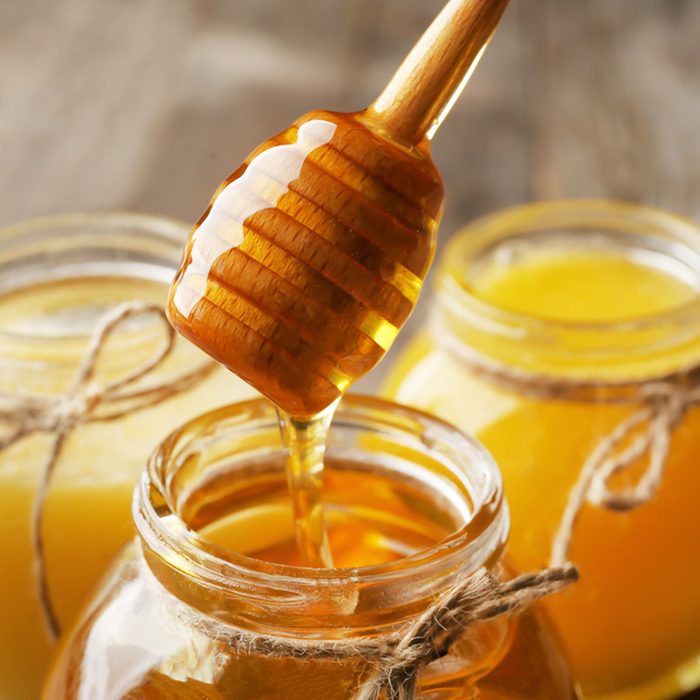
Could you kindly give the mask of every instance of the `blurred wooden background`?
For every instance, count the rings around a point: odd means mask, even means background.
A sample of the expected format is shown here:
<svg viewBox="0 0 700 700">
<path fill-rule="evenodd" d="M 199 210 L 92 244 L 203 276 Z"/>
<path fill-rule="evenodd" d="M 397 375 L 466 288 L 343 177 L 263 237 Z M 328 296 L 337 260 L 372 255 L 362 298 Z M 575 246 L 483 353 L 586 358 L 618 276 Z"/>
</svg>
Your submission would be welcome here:
<svg viewBox="0 0 700 700">
<path fill-rule="evenodd" d="M 218 183 L 261 141 L 313 107 L 354 110 L 370 103 L 444 0 L 9 0 L 0 3 L 0 224 L 46 213 L 79 209 L 132 209 L 196 220 Z M 534 199 L 587 196 L 617 197 L 660 205 L 700 219 L 700 0 L 513 0 L 503 24 L 467 91 L 435 141 L 435 156 L 448 184 L 448 206 L 442 232 L 443 241 L 468 219 L 494 209 Z"/>
<path fill-rule="evenodd" d="M 55 0 L 4 0 L 0 4 L 0 223 L 68 209 L 125 208 L 156 212 L 192 220 L 198 216 L 218 182 L 258 143 L 312 107 L 355 110 L 372 100 L 415 39 L 442 5 L 444 0 Z M 478 213 L 530 199 L 569 196 L 611 196 L 654 203 L 700 218 L 700 1 L 692 0 L 513 0 L 503 25 L 461 102 L 435 141 L 435 154 L 447 180 L 449 201 L 444 234 Z"/>
</svg>

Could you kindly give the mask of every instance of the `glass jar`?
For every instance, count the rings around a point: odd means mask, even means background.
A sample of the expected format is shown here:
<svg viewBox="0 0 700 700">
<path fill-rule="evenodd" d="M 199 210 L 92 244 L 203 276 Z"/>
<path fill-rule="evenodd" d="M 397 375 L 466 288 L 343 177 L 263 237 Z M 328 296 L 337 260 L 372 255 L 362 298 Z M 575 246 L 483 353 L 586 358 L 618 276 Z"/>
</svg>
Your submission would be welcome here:
<svg viewBox="0 0 700 700">
<path fill-rule="evenodd" d="M 279 561 L 284 542 L 293 542 L 294 530 L 276 414 L 268 402 L 258 400 L 227 407 L 194 420 L 168 438 L 154 454 L 135 493 L 134 516 L 139 538 L 122 556 L 78 624 L 64 642 L 44 689 L 44 700 L 196 697 L 303 700 L 311 696 L 331 700 L 367 697 L 365 684 L 376 671 L 361 649 L 362 642 L 384 639 L 410 622 L 457 579 L 484 567 L 497 571 L 509 525 L 498 472 L 485 450 L 449 426 L 424 414 L 375 399 L 348 396 L 341 405 L 330 431 L 323 494 L 330 537 L 336 559 L 359 547 L 371 553 L 392 550 L 394 555 L 366 566 L 327 570 L 296 567 Z M 531 609 L 516 618 L 501 618 L 471 626 L 449 655 L 427 667 L 420 676 L 420 698 L 534 698 L 558 700 L 575 697 L 567 667 L 553 638 L 537 612 Z M 266 561 L 248 556 L 265 551 Z"/>
<path fill-rule="evenodd" d="M 633 205 L 599 201 L 570 201 L 522 207 L 487 217 L 467 227 L 447 247 L 437 274 L 437 296 L 427 329 L 406 349 L 385 386 L 386 395 L 433 412 L 474 433 L 492 453 L 502 470 L 514 526 L 508 552 L 518 568 L 540 566 L 552 557 L 554 540 L 566 514 L 577 513 L 568 555 L 581 571 L 581 583 L 544 603 L 555 620 L 586 696 L 657 700 L 694 688 L 700 681 L 700 521 L 695 500 L 700 486 L 700 413 L 697 409 L 697 371 L 700 360 L 700 228 L 669 214 Z M 573 501 L 577 483 L 589 501 L 579 509 Z M 663 472 L 657 485 L 655 467 Z"/>
<path fill-rule="evenodd" d="M 213 407 L 254 393 L 224 370 L 215 369 L 203 355 L 184 342 L 177 344 L 164 362 L 127 388 L 146 392 L 129 407 L 104 396 L 98 405 L 70 406 L 62 400 L 71 390 L 98 319 L 118 305 L 136 300 L 159 305 L 166 299 L 168 283 L 176 267 L 187 228 L 178 223 L 146 216 L 121 214 L 71 214 L 31 221 L 0 230 L 0 384 L 3 448 L 0 452 L 0 549 L 5 574 L 0 579 L 0 697 L 15 700 L 34 700 L 38 697 L 52 642 L 46 614 L 39 603 L 44 594 L 58 627 L 69 625 L 83 600 L 121 546 L 133 537 L 130 519 L 130 501 L 134 482 L 152 448 L 176 425 L 205 406 Z M 147 312 L 136 314 L 114 330 L 99 354 L 95 374 L 81 398 L 91 402 L 95 388 L 120 379 L 156 354 L 168 333 L 163 318 Z M 41 527 L 44 569 L 38 569 L 33 517 L 56 437 L 58 411 L 70 423 L 54 464 L 42 510 Z M 154 398 L 151 391 L 154 384 L 179 380 L 194 371 L 194 376 L 166 397 Z M 127 408 L 133 412 L 105 422 L 104 415 Z"/>
</svg>

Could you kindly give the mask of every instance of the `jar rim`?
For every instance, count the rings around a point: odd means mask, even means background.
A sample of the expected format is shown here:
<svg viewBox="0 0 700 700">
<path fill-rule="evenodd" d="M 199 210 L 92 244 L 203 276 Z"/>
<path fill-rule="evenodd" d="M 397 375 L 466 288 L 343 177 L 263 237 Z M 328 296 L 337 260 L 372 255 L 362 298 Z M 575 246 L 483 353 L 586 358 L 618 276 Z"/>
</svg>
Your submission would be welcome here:
<svg viewBox="0 0 700 700">
<path fill-rule="evenodd" d="M 97 232 L 106 236 L 117 232 L 136 234 L 149 237 L 153 240 L 149 244 L 159 246 L 160 252 L 168 256 L 169 264 L 167 268 L 168 272 L 174 274 L 181 251 L 182 242 L 190 228 L 187 224 L 176 219 L 157 215 L 124 211 L 76 211 L 32 218 L 8 225 L 0 228 L 0 250 L 5 246 L 9 246 L 12 255 L 21 257 L 26 252 L 23 248 L 32 236 L 44 234 L 54 237 L 58 232 L 64 232 L 68 237 L 75 236 L 78 241 L 78 233 L 88 227 L 92 235 Z M 64 334 L 54 337 L 41 336 L 28 332 L 18 332 L 0 328 L 0 340 L 9 343 L 18 343 L 47 342 L 82 339 L 87 337 L 90 333 L 78 333 Z M 22 289 L 22 283 L 14 285 L 11 290 Z M 8 264 L 16 263 L 13 258 Z M 13 245 L 18 250 L 12 250 Z"/>
<path fill-rule="evenodd" d="M 653 235 L 654 230 L 670 234 L 685 242 L 694 243 L 700 254 L 700 226 L 691 220 L 658 208 L 615 200 L 573 199 L 540 202 L 516 206 L 478 218 L 461 229 L 447 246 L 437 273 L 449 277 L 451 282 L 459 282 L 454 271 L 495 239 L 530 226 L 547 225 L 569 226 L 596 221 L 594 217 L 610 215 L 621 217 L 620 221 L 648 226 Z M 700 296 L 670 309 L 628 319 L 605 321 L 572 321 L 544 318 L 524 312 L 512 311 L 483 300 L 462 285 L 449 286 L 449 292 L 460 294 L 488 314 L 509 325 L 530 325 L 535 327 L 589 330 L 596 332 L 607 330 L 639 329 L 667 322 L 674 316 L 685 318 L 691 310 L 700 313 Z"/>
<path fill-rule="evenodd" d="M 72 283 L 84 280 L 94 282 L 97 295 L 93 298 L 85 286 L 75 298 L 75 305 L 48 303 L 47 314 L 59 313 L 45 331 L 43 307 L 37 305 L 38 315 L 16 324 L 14 315 L 0 327 L 0 369 L 4 376 L 30 384 L 37 393 L 54 392 L 56 382 L 67 383 L 77 370 L 102 315 L 122 303 L 150 299 L 159 306 L 164 301 L 166 288 L 176 271 L 189 225 L 171 218 L 123 211 L 107 212 L 78 211 L 34 218 L 0 228 L 0 295 L 17 295 L 21 306 L 21 296 L 44 285 L 53 285 L 65 280 Z M 153 322 L 143 323 L 139 321 L 124 326 L 117 349 L 114 343 L 104 353 L 100 373 L 123 372 L 141 357 L 144 361 L 154 353 L 163 333 L 162 325 L 152 315 Z M 97 286 L 102 278 L 120 281 L 101 292 Z M 132 283 L 157 285 L 135 292 Z M 39 380 L 48 373 L 53 377 L 50 385 Z M 195 362 L 210 362 L 202 354 Z"/>
<path fill-rule="evenodd" d="M 161 560 L 181 562 L 174 567 L 184 571 L 196 571 L 196 575 L 224 588 L 236 589 L 237 580 L 241 577 L 261 583 L 290 584 L 295 590 L 323 588 L 349 582 L 366 584 L 395 582 L 440 562 L 451 562 L 477 569 L 497 553 L 498 558 L 509 527 L 500 473 L 492 457 L 480 443 L 447 423 L 427 413 L 378 398 L 350 394 L 341 403 L 330 431 L 342 429 L 343 420 L 356 426 L 370 419 L 389 429 L 411 435 L 408 426 L 412 426 L 414 435 L 429 450 L 449 450 L 448 458 L 466 479 L 475 478 L 477 469 L 483 479 L 472 507 L 472 517 L 455 532 L 431 547 L 394 562 L 352 568 L 318 569 L 265 562 L 212 545 L 186 524 L 170 491 L 173 475 L 171 469 L 179 450 L 196 434 L 207 435 L 226 419 L 244 427 L 247 421 L 265 419 L 277 422 L 273 407 L 263 398 L 246 401 L 212 411 L 189 422 L 166 438 L 152 455 L 134 492 L 133 517 L 141 539 Z"/>
<path fill-rule="evenodd" d="M 479 256 L 503 241 L 541 234 L 592 231 L 598 236 L 613 235 L 631 251 L 641 238 L 669 246 L 677 260 L 681 261 L 683 253 L 698 259 L 691 264 L 683 259 L 688 268 L 700 274 L 700 225 L 660 209 L 619 201 L 587 199 L 573 199 L 521 205 L 479 218 L 462 229 L 447 246 L 439 265 L 436 279 L 437 313 L 435 319 L 441 328 L 445 327 L 444 317 L 477 329 L 486 335 L 509 341 L 526 341 L 530 350 L 574 352 L 579 359 L 598 365 L 629 352 L 636 353 L 672 349 L 698 335 L 700 315 L 700 294 L 669 309 L 624 319 L 584 321 L 549 318 L 501 307 L 486 300 L 470 289 L 465 276 Z"/>
</svg>

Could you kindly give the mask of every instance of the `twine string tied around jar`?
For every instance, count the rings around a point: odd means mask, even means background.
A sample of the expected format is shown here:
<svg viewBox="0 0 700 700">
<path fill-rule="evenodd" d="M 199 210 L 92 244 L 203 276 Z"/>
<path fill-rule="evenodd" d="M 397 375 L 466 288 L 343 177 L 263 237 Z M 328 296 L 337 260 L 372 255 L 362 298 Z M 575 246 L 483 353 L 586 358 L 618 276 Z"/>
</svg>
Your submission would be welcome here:
<svg viewBox="0 0 700 700">
<path fill-rule="evenodd" d="M 541 598 L 562 590 L 579 579 L 578 569 L 572 564 L 568 563 L 504 581 L 486 567 L 459 578 L 427 606 L 426 610 L 402 629 L 390 635 L 332 640 L 302 639 L 274 636 L 240 630 L 226 640 L 242 654 L 258 653 L 267 656 L 306 659 L 321 659 L 338 661 L 359 657 L 367 661 L 372 669 L 368 679 L 355 691 L 354 700 L 379 700 L 385 690 L 387 700 L 412 700 L 416 694 L 419 673 L 425 666 L 446 656 L 455 642 L 473 625 L 520 612 Z"/>
<path fill-rule="evenodd" d="M 60 624 L 51 601 L 46 571 L 44 541 L 42 531 L 44 507 L 58 459 L 71 432 L 81 424 L 113 421 L 160 403 L 193 386 L 211 372 L 215 365 L 207 363 L 173 378 L 149 385 L 134 385 L 158 369 L 170 355 L 175 345 L 175 333 L 160 306 L 141 302 L 129 302 L 118 306 L 106 313 L 97 323 L 75 377 L 66 393 L 58 397 L 0 393 L 0 420 L 9 430 L 0 440 L 0 451 L 8 449 L 25 437 L 35 433 L 44 432 L 52 434 L 49 452 L 40 472 L 40 479 L 32 513 L 31 527 L 38 598 L 48 635 L 53 640 L 60 634 Z M 165 332 L 164 341 L 154 355 L 121 377 L 102 383 L 95 379 L 99 358 L 107 342 L 117 329 L 129 319 L 153 315 L 161 321 Z"/>
<path fill-rule="evenodd" d="M 654 382 L 639 388 L 644 407 L 621 422 L 607 435 L 602 438 L 585 462 L 578 479 L 571 491 L 561 522 L 553 541 L 550 564 L 555 566 L 568 561 L 576 524 L 586 503 L 617 512 L 625 512 L 639 507 L 653 500 L 661 484 L 667 463 L 671 436 L 689 409 L 700 404 L 700 383 L 694 373 L 679 373 L 673 381 Z M 641 458 L 646 458 L 646 466 L 634 485 L 618 488 L 612 487 L 610 483 L 613 477 L 633 467 Z"/>
<path fill-rule="evenodd" d="M 549 566 L 559 566 L 569 561 L 576 524 L 586 504 L 616 512 L 627 512 L 649 503 L 655 496 L 662 482 L 667 464 L 671 435 L 689 410 L 700 405 L 700 366 L 692 365 L 653 379 L 606 381 L 548 376 L 506 365 L 486 357 L 467 347 L 446 330 L 442 319 L 437 314 L 431 321 L 444 348 L 473 371 L 504 390 L 544 400 L 577 401 L 588 403 L 641 404 L 639 409 L 623 420 L 599 441 L 586 460 L 570 493 L 558 528 L 553 539 Z M 613 477 L 632 469 L 646 457 L 646 465 L 632 486 L 615 487 L 611 485 Z"/>
</svg>

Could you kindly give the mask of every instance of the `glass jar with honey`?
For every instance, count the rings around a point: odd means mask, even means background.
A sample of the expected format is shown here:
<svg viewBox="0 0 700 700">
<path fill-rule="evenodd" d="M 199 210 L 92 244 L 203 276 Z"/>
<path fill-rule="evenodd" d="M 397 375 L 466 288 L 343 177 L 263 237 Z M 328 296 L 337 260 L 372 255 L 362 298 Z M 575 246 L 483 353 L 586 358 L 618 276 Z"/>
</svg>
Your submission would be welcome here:
<svg viewBox="0 0 700 700">
<path fill-rule="evenodd" d="M 437 298 L 427 330 L 406 350 L 385 387 L 387 395 L 431 411 L 478 435 L 502 468 L 514 525 L 508 553 L 518 567 L 529 568 L 566 555 L 580 568 L 581 583 L 544 603 L 555 621 L 587 697 L 648 700 L 673 697 L 700 684 L 700 527 L 695 496 L 700 488 L 700 421 L 698 379 L 700 364 L 700 228 L 662 211 L 598 200 L 536 204 L 487 217 L 466 228 L 447 247 L 437 277 Z"/>
<path fill-rule="evenodd" d="M 232 405 L 195 419 L 170 436 L 155 452 L 136 490 L 133 511 L 139 538 L 118 560 L 95 598 L 63 643 L 44 689 L 44 700 L 144 698 L 216 698 L 305 700 L 310 697 L 344 700 L 387 696 L 371 694 L 377 666 L 371 653 L 422 613 L 440 593 L 483 566 L 498 575 L 509 523 L 497 468 L 483 448 L 438 419 L 376 399 L 349 396 L 342 402 L 329 432 L 324 489 L 328 537 L 337 569 L 300 567 L 293 513 L 285 476 L 286 457 L 274 408 L 262 399 Z M 576 697 L 567 666 L 539 612 L 532 608 L 517 617 L 502 617 L 470 626 L 448 655 L 425 667 L 418 678 L 419 698 L 534 698 L 560 700 Z"/>
<path fill-rule="evenodd" d="M 176 341 L 167 356 L 155 363 L 168 336 L 168 326 L 157 311 L 164 301 L 187 229 L 178 223 L 151 217 L 121 214 L 74 214 L 26 222 L 0 231 L 0 546 L 4 571 L 0 581 L 0 697 L 15 700 L 37 699 L 53 641 L 52 634 L 72 622 L 82 600 L 123 544 L 131 539 L 130 506 L 133 484 L 155 444 L 175 426 L 204 406 L 210 408 L 253 394 L 251 390 L 186 343 Z M 131 304 L 129 315 L 105 336 L 88 373 L 82 375 L 96 327 L 123 304 Z M 128 377 L 139 367 L 146 371 L 132 382 Z"/>
</svg>

